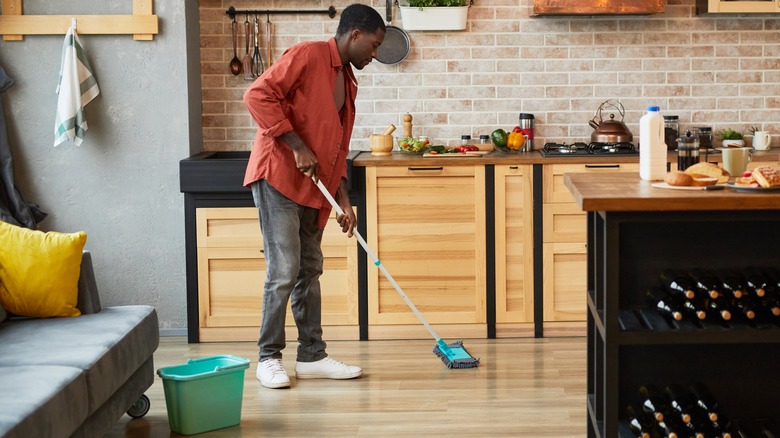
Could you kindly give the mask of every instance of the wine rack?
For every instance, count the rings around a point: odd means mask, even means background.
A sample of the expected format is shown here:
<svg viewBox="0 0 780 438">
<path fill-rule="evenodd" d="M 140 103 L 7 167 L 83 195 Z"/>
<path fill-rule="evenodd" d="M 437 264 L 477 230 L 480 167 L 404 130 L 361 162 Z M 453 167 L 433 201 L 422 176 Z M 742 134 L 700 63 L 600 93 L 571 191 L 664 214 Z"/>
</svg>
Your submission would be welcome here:
<svg viewBox="0 0 780 438">
<path fill-rule="evenodd" d="M 739 211 L 682 211 L 588 212 L 588 320 L 587 383 L 588 437 L 633 437 L 623 413 L 626 405 L 635 401 L 637 387 L 648 382 L 702 382 L 718 395 L 722 410 L 729 412 L 733 423 L 758 432 L 757 437 L 779 435 L 778 424 L 780 420 L 780 379 L 775 378 L 780 365 L 780 356 L 774 353 L 780 345 L 780 325 L 773 323 L 750 323 L 718 321 L 714 318 L 703 321 L 686 320 L 670 322 L 654 309 L 648 309 L 645 296 L 648 287 L 657 285 L 659 272 L 670 267 L 683 270 L 705 267 L 709 269 L 728 269 L 752 265 L 780 267 L 780 211 L 768 210 Z"/>
</svg>

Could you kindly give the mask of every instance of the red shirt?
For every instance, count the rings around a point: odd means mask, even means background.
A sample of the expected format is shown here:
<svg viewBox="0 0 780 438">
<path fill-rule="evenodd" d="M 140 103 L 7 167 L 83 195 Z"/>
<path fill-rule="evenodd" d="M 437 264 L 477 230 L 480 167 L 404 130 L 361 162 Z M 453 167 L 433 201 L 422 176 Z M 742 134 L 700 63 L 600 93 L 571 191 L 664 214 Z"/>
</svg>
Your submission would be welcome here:
<svg viewBox="0 0 780 438">
<path fill-rule="evenodd" d="M 293 130 L 316 155 L 319 163 L 319 178 L 334 196 L 342 179 L 346 179 L 346 161 L 355 118 L 355 100 L 357 92 L 357 82 L 350 65 L 342 65 L 334 37 L 326 41 L 304 42 L 290 48 L 248 88 L 243 97 L 250 113 L 258 127 L 244 179 L 244 185 L 248 187 L 255 181 L 265 179 L 278 191 L 298 204 L 320 209 L 318 224 L 323 229 L 331 210 L 330 205 L 313 182 L 297 169 L 292 149 L 277 137 Z M 339 113 L 336 109 L 334 98 L 335 77 L 344 68 L 346 102 Z"/>
</svg>

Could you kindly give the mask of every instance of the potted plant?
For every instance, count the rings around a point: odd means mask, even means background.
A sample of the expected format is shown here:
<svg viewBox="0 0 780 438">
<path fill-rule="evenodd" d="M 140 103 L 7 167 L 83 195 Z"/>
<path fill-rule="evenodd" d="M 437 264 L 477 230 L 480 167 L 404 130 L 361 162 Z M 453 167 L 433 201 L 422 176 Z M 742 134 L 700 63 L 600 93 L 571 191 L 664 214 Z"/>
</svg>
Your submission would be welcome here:
<svg viewBox="0 0 780 438">
<path fill-rule="evenodd" d="M 744 147 L 745 143 L 742 132 L 735 131 L 729 128 L 727 128 L 720 131 L 720 136 L 722 140 L 722 145 L 724 148 L 733 147 Z"/>
<path fill-rule="evenodd" d="M 469 6 L 474 0 L 406 0 L 407 5 L 400 5 L 402 21 L 402 27 L 406 30 L 462 30 L 466 29 L 466 23 Z"/>
</svg>

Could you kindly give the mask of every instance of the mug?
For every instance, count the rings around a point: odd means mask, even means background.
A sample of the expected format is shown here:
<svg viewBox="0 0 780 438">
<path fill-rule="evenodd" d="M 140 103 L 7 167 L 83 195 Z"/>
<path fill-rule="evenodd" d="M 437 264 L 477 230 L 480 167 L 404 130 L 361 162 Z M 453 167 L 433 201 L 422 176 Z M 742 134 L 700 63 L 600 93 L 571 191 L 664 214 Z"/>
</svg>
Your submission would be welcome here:
<svg viewBox="0 0 780 438">
<path fill-rule="evenodd" d="M 768 131 L 755 131 L 753 141 L 753 148 L 757 150 L 769 150 L 771 143 L 771 136 Z"/>
<path fill-rule="evenodd" d="M 740 177 L 745 172 L 747 165 L 752 159 L 752 155 L 749 148 L 720 148 L 723 162 L 723 168 L 733 177 Z"/>
</svg>

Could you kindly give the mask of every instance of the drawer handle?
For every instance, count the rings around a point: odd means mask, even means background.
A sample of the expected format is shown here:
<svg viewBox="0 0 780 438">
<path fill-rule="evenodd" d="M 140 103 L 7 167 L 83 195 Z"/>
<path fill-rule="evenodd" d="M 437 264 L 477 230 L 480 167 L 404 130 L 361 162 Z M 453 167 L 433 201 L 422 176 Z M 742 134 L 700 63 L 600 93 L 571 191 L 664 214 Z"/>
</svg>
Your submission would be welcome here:
<svg viewBox="0 0 780 438">
<path fill-rule="evenodd" d="M 410 171 L 442 171 L 444 167 L 408 167 L 407 169 Z"/>
<path fill-rule="evenodd" d="M 593 169 L 600 168 L 618 168 L 621 166 L 618 164 L 610 164 L 608 165 L 585 165 L 585 168 L 595 168 Z"/>
<path fill-rule="evenodd" d="M 520 167 L 516 166 L 510 166 L 509 169 L 512 170 L 516 170 Z"/>
</svg>

